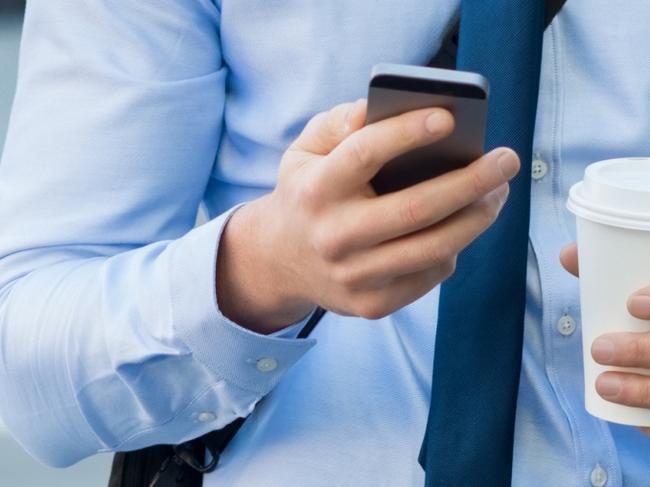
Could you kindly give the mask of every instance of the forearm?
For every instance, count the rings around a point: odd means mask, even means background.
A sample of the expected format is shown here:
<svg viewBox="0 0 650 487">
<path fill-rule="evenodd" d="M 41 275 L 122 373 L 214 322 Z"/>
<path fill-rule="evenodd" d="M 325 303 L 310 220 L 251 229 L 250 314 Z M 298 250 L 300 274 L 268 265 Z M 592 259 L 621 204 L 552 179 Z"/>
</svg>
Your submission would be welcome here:
<svg viewBox="0 0 650 487">
<path fill-rule="evenodd" d="M 122 0 L 87 2 L 34 0 L 27 4 L 18 85 L 0 173 L 0 413 L 9 430 L 29 452 L 47 464 L 63 466 L 102 450 L 135 448 L 156 443 L 176 443 L 224 425 L 237 416 L 248 415 L 257 400 L 270 391 L 287 369 L 310 347 L 312 342 L 263 336 L 245 330 L 226 318 L 216 306 L 216 253 L 226 214 L 192 231 L 195 216 L 211 174 L 221 138 L 227 69 L 222 61 L 219 39 L 220 11 L 212 2 L 133 2 Z M 279 366 L 272 371 L 258 371 L 256 360 L 274 356 Z"/>
<path fill-rule="evenodd" d="M 175 241 L 156 243 L 106 258 L 83 258 L 91 249 L 79 250 L 79 258 L 40 268 L 5 286 L 0 297 L 0 332 L 3 337 L 0 388 L 3 392 L 0 412 L 10 430 L 34 456 L 51 465 L 64 466 L 99 451 L 131 449 L 158 443 L 177 443 L 220 427 L 250 412 L 258 400 L 271 390 L 290 366 L 312 346 L 313 342 L 259 336 L 238 327 L 221 314 L 214 300 L 214 256 L 225 215 Z M 279 368 L 263 373 L 255 367 L 256 359 L 269 356 L 278 358 Z M 202 422 L 197 419 L 202 411 L 214 414 L 213 421 Z M 4 267 L 11 267 L 11 258 L 4 258 Z"/>
</svg>

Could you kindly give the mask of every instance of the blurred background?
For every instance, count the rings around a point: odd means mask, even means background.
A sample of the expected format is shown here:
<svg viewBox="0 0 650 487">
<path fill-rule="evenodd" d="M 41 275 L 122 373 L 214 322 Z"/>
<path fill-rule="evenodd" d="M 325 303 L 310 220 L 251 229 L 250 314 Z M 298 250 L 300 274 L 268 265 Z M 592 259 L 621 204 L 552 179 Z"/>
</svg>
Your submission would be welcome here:
<svg viewBox="0 0 650 487">
<path fill-rule="evenodd" d="M 0 487 L 41 487 L 57 485 L 69 487 L 85 487 L 106 486 L 110 469 L 111 455 L 99 455 L 78 464 L 68 469 L 60 470 L 48 468 L 39 464 L 28 456 L 10 436 L 0 421 Z M 16 81 L 16 72 L 24 3 L 22 0 L 0 0 L 0 153 L 2 153 L 7 125 Z"/>
</svg>

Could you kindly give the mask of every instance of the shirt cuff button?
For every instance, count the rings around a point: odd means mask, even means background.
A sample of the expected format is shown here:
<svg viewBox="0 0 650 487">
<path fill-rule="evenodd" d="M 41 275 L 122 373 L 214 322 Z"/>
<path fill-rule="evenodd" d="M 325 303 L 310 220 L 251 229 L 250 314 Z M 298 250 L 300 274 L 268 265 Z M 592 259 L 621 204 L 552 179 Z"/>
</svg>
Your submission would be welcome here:
<svg viewBox="0 0 650 487">
<path fill-rule="evenodd" d="M 205 411 L 198 414 L 197 419 L 201 422 L 211 422 L 215 420 L 216 418 L 216 414 L 212 412 L 206 411 Z"/>
<path fill-rule="evenodd" d="M 257 360 L 256 365 L 257 370 L 261 372 L 266 373 L 270 372 L 276 369 L 278 365 L 278 361 L 273 358 L 265 357 Z"/>
</svg>

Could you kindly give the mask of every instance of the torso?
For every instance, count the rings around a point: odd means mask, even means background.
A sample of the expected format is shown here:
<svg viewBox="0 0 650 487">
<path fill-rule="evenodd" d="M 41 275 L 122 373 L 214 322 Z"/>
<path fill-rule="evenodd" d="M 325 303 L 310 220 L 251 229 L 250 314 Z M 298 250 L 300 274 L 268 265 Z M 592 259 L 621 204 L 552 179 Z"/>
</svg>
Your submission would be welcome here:
<svg viewBox="0 0 650 487">
<path fill-rule="evenodd" d="M 517 421 L 513 486 L 589 485 L 589 472 L 598 462 L 609 472 L 609 485 L 620 485 L 625 474 L 628 486 L 641 486 L 640 479 L 650 477 L 650 441 L 633 431 L 611 428 L 587 415 L 582 406 L 581 353 L 576 281 L 558 269 L 558 248 L 573 238 L 571 219 L 562 206 L 569 186 L 580 178 L 586 163 L 609 157 L 650 153 L 650 28 L 638 19 L 643 12 L 650 18 L 650 6 L 643 0 L 632 0 L 623 8 L 605 0 L 570 0 L 546 34 L 535 150 L 551 165 L 548 177 L 533 184 L 531 238 L 534 249 L 530 261 L 526 343 Z M 328 313 L 314 334 L 319 344 L 305 356 L 259 406 L 223 456 L 220 469 L 204 478 L 206 487 L 353 486 L 422 486 L 423 473 L 417 461 L 428 412 L 437 302 L 436 290 L 386 319 L 373 322 Z M 226 129 L 205 203 L 213 216 L 241 200 L 254 198 L 270 190 L 281 154 L 311 116 L 338 103 L 365 96 L 370 68 L 379 61 L 424 65 L 437 50 L 443 33 L 453 21 L 459 1 L 442 1 L 284 2 L 249 0 L 226 2 L 222 6 L 221 41 L 229 70 L 228 95 L 225 112 Z M 557 333 L 556 322 L 565 311 L 578 320 L 578 331 L 568 338 Z M 630 27 L 612 33 L 613 25 Z"/>
</svg>

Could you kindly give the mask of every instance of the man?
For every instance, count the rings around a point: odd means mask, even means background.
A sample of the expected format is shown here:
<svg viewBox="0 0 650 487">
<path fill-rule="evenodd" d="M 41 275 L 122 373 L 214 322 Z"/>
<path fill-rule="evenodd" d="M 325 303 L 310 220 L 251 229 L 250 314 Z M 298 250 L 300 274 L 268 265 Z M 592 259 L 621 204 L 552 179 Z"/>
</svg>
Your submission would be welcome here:
<svg viewBox="0 0 650 487">
<path fill-rule="evenodd" d="M 507 183 L 518 170 L 518 158 L 506 148 L 495 150 L 461 171 L 379 199 L 366 184 L 381 164 L 405 150 L 443 137 L 453 129 L 453 118 L 441 109 L 422 110 L 363 128 L 365 102 L 332 106 L 364 96 L 370 67 L 378 61 L 424 64 L 433 56 L 459 5 L 453 1 L 298 3 L 240 2 L 34 2 L 27 10 L 18 93 L 0 173 L 2 236 L 0 242 L 1 412 L 11 431 L 36 458 L 61 467 L 100 451 L 128 450 L 160 443 L 178 443 L 223 426 L 238 416 L 252 415 L 223 456 L 219 469 L 204 478 L 204 486 L 422 485 L 423 473 L 417 461 L 429 404 L 438 284 L 453 272 L 456 255 L 494 220 L 507 195 Z M 573 239 L 572 219 L 563 207 L 568 189 L 591 161 L 649 151 L 650 73 L 646 1 L 633 0 L 623 9 L 603 0 L 570 0 L 546 33 L 536 134 L 524 349 L 515 434 L 513 486 L 646 485 L 650 467 L 650 439 L 635 428 L 610 425 L 588 415 L 583 406 L 577 281 L 558 266 L 559 250 Z M 625 374 L 619 394 L 601 380 L 600 393 L 612 400 L 647 407 L 647 380 Z M 650 367 L 646 336 L 616 336 L 606 362 L 622 365 L 633 344 L 643 365 Z M 295 340 L 299 324 L 316 304 L 331 310 L 309 340 Z M 631 311 L 647 320 L 644 294 L 631 299 Z M 212 220 L 191 231 L 200 201 Z M 568 267 L 575 268 L 575 250 L 564 255 Z"/>
</svg>

